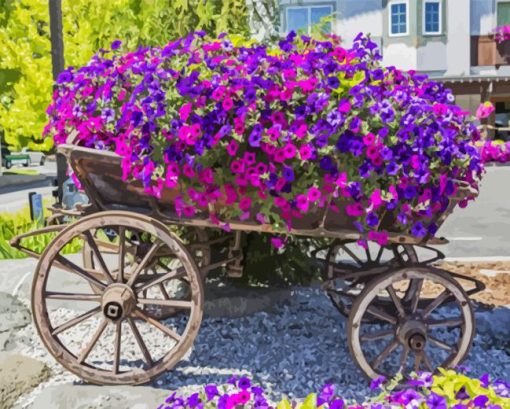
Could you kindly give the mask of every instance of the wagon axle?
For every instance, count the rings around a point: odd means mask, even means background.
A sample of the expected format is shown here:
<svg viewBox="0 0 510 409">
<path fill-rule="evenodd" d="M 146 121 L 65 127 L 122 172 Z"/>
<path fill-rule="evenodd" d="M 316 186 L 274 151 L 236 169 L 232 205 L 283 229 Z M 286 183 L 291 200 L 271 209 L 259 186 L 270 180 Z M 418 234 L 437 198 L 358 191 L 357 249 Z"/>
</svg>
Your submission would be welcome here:
<svg viewBox="0 0 510 409">
<path fill-rule="evenodd" d="M 102 297 L 102 308 L 104 316 L 112 321 L 116 321 L 130 316 L 136 307 L 137 301 L 136 297 L 132 289 L 127 285 L 119 283 L 114 283 L 107 287 Z"/>
</svg>

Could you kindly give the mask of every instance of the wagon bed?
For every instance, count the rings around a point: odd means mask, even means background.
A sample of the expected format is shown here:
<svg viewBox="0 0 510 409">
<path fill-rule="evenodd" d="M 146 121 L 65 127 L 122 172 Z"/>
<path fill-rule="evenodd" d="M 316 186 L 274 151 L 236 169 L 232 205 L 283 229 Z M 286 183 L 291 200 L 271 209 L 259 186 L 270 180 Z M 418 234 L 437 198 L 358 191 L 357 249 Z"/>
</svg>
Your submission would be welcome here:
<svg viewBox="0 0 510 409">
<path fill-rule="evenodd" d="M 206 228 L 219 228 L 219 225 L 211 222 L 209 213 L 217 210 L 212 206 L 190 219 L 176 214 L 173 202 L 180 191 L 164 187 L 160 200 L 146 193 L 140 181 L 127 181 L 122 180 L 121 157 L 110 151 L 104 151 L 71 145 L 61 145 L 58 149 L 60 153 L 64 154 L 88 197 L 95 211 L 114 210 L 124 210 L 136 212 L 153 217 L 165 223 Z M 294 225 L 299 226 L 288 230 L 283 228 L 279 230 L 268 224 L 262 224 L 254 221 L 226 220 L 232 230 L 259 232 L 277 234 L 288 234 L 300 236 L 335 238 L 345 240 L 359 240 L 364 236 L 352 227 L 352 222 L 343 215 L 343 207 L 348 202 L 341 202 L 337 213 L 325 208 L 317 208 L 315 213 L 302 219 L 296 219 Z M 395 231 L 391 213 L 382 217 L 381 226 L 389 232 L 389 243 L 426 244 L 432 245 L 448 243 L 446 239 L 427 236 L 418 238 L 404 232 Z M 446 210 L 436 216 L 435 223 L 439 228 L 459 202 L 467 195 L 477 194 L 467 184 L 459 181 L 458 193 L 450 202 Z"/>
</svg>

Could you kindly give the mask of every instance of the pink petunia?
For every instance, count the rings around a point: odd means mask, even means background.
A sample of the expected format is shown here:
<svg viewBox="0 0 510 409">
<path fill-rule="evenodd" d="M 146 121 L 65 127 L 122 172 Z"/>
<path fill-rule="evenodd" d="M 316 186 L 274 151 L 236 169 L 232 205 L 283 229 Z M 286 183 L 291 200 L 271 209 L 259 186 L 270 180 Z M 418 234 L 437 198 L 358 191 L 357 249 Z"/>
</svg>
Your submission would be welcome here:
<svg viewBox="0 0 510 409">
<path fill-rule="evenodd" d="M 214 183 L 214 174 L 212 169 L 211 168 L 207 168 L 200 172 L 199 179 L 200 182 L 206 184 L 210 184 Z"/>
<path fill-rule="evenodd" d="M 298 139 L 302 139 L 305 137 L 306 137 L 308 130 L 308 126 L 305 124 L 301 124 L 296 131 L 296 136 Z"/>
<path fill-rule="evenodd" d="M 345 207 L 345 212 L 348 216 L 353 217 L 358 217 L 364 214 L 364 210 L 362 205 L 359 203 L 353 203 L 355 204 L 350 204 Z"/>
<path fill-rule="evenodd" d="M 245 167 L 243 163 L 240 161 L 236 160 L 232 162 L 230 168 L 232 172 L 232 173 L 237 174 L 244 172 Z"/>
<path fill-rule="evenodd" d="M 239 207 L 241 210 L 246 212 L 247 211 L 251 208 L 252 203 L 252 199 L 248 197 L 243 197 L 239 202 Z"/>
<path fill-rule="evenodd" d="M 232 99 L 229 97 L 228 97 L 224 99 L 222 103 L 222 106 L 225 111 L 229 111 L 233 108 L 234 104 Z"/>
<path fill-rule="evenodd" d="M 380 246 L 384 246 L 388 244 L 388 240 L 389 236 L 387 232 L 383 232 L 369 231 L 368 234 L 368 238 L 369 240 L 377 242 Z"/>
<path fill-rule="evenodd" d="M 337 178 L 335 181 L 335 183 L 338 187 L 343 188 L 345 188 L 347 185 L 347 176 L 346 172 L 342 172 Z"/>
<path fill-rule="evenodd" d="M 200 124 L 193 124 L 191 127 L 190 132 L 191 134 L 194 138 L 198 138 L 202 133 Z"/>
<path fill-rule="evenodd" d="M 185 217 L 192 217 L 195 215 L 196 211 L 195 207 L 193 206 L 188 205 L 183 207 L 183 212 Z"/>
<path fill-rule="evenodd" d="M 294 144 L 290 143 L 288 143 L 283 149 L 283 151 L 285 158 L 290 159 L 294 158 L 296 155 L 297 150 Z"/>
<path fill-rule="evenodd" d="M 372 205 L 374 210 L 378 209 L 380 207 L 384 204 L 384 200 L 382 198 L 380 189 L 377 189 L 372 192 L 372 193 L 369 200 Z"/>
<path fill-rule="evenodd" d="M 309 202 L 315 202 L 319 200 L 321 196 L 321 191 L 316 187 L 310 187 L 307 194 Z"/>
<path fill-rule="evenodd" d="M 119 93 L 117 98 L 118 98 L 119 101 L 121 101 L 125 98 L 126 94 L 126 90 L 124 89 L 122 89 Z"/>
<path fill-rule="evenodd" d="M 192 111 L 192 104 L 193 103 L 189 102 L 185 104 L 179 109 L 179 113 L 181 120 L 186 121 L 191 113 Z"/>
<path fill-rule="evenodd" d="M 349 113 L 351 109 L 351 105 L 348 100 L 345 99 L 341 101 L 338 108 L 338 111 L 342 113 Z"/>
<path fill-rule="evenodd" d="M 300 211 L 305 213 L 308 211 L 309 207 L 308 197 L 303 194 L 301 194 L 296 196 L 296 206 Z"/>
<path fill-rule="evenodd" d="M 195 172 L 192 166 L 188 164 L 185 164 L 183 167 L 183 174 L 187 177 L 189 178 L 193 178 L 195 176 Z"/>
<path fill-rule="evenodd" d="M 235 156 L 238 150 L 239 146 L 239 145 L 235 140 L 231 140 L 227 146 L 226 149 L 229 155 L 231 156 Z"/>
<path fill-rule="evenodd" d="M 363 143 L 368 146 L 373 145 L 375 142 L 376 138 L 374 134 L 373 133 L 369 133 L 363 137 Z"/>
<path fill-rule="evenodd" d="M 477 119 L 481 119 L 489 117 L 495 109 L 494 105 L 491 102 L 487 101 L 485 103 L 481 104 L 478 108 L 476 112 L 476 117 Z"/>
<path fill-rule="evenodd" d="M 302 160 L 307 160 L 311 158 L 313 153 L 312 149 L 308 145 L 304 145 L 300 147 L 299 152 L 300 156 Z"/>
<path fill-rule="evenodd" d="M 278 237 L 273 237 L 272 236 L 271 241 L 272 246 L 276 248 L 277 249 L 281 249 L 284 245 L 284 240 Z"/>
</svg>

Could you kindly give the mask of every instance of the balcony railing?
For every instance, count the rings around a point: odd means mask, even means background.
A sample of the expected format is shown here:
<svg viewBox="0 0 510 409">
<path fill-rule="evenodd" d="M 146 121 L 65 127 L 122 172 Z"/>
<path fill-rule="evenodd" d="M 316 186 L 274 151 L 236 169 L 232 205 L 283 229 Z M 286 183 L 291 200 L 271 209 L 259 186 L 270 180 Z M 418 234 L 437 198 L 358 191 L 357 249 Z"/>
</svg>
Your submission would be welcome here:
<svg viewBox="0 0 510 409">
<path fill-rule="evenodd" d="M 502 65 L 510 65 L 510 41 L 505 41 L 500 44 L 496 42 L 493 35 L 486 35 L 482 36 L 471 36 L 471 66 L 494 66 L 498 67 Z"/>
</svg>

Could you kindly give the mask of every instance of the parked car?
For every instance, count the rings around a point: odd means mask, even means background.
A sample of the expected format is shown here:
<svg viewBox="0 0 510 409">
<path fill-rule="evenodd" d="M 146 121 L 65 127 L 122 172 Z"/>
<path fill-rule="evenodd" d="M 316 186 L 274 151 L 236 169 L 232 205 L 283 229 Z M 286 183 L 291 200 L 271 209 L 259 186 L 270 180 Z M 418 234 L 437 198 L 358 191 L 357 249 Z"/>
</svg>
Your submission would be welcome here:
<svg viewBox="0 0 510 409">
<path fill-rule="evenodd" d="M 17 154 L 25 154 L 29 156 L 32 164 L 37 164 L 41 166 L 45 165 L 46 158 L 45 154 L 41 152 L 35 151 L 31 151 L 27 148 L 23 148 L 20 152 L 14 153 Z"/>
<path fill-rule="evenodd" d="M 18 163 L 22 163 L 26 168 L 32 163 L 28 154 L 20 153 L 11 153 L 8 148 L 2 146 L 1 150 L 2 166 L 7 169 L 11 168 L 13 164 Z"/>
</svg>

